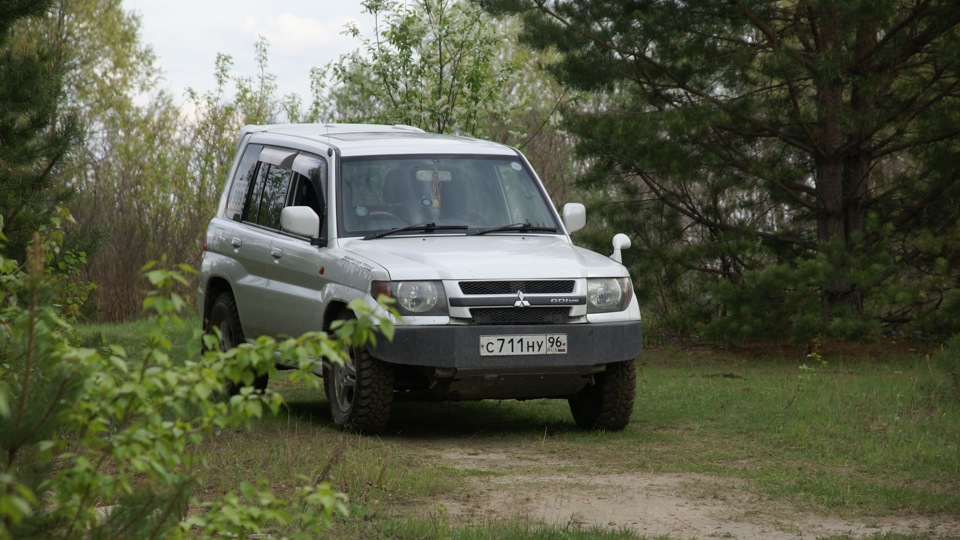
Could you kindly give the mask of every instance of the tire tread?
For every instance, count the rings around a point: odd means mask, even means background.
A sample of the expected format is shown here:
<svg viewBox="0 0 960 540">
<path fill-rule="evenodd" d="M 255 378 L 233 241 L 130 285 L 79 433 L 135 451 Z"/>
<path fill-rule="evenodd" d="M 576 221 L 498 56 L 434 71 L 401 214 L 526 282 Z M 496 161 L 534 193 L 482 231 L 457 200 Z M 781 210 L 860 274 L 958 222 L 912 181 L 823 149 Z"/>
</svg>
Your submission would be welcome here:
<svg viewBox="0 0 960 540">
<path fill-rule="evenodd" d="M 611 431 L 621 431 L 627 427 L 633 410 L 636 392 L 636 368 L 633 360 L 608 364 L 605 371 L 595 377 L 595 384 L 586 388 L 579 394 L 569 399 L 571 411 L 578 426 L 585 429 Z"/>
</svg>

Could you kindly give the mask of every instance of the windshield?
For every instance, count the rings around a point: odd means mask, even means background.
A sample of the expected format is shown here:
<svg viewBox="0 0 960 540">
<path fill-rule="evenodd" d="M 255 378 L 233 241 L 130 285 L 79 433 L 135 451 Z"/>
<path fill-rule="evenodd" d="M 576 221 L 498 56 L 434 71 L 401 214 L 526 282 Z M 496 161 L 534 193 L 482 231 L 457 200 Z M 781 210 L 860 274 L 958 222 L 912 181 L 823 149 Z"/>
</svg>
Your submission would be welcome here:
<svg viewBox="0 0 960 540">
<path fill-rule="evenodd" d="M 339 189 L 339 237 L 359 236 L 370 237 L 380 232 L 429 223 L 431 227 L 413 227 L 398 234 L 451 233 L 463 234 L 467 230 L 482 230 L 504 227 L 503 233 L 531 232 L 546 233 L 561 231 L 547 199 L 520 160 L 506 156 L 404 156 L 384 158 L 346 158 L 342 161 Z M 527 227 L 505 227 L 519 224 Z"/>
</svg>

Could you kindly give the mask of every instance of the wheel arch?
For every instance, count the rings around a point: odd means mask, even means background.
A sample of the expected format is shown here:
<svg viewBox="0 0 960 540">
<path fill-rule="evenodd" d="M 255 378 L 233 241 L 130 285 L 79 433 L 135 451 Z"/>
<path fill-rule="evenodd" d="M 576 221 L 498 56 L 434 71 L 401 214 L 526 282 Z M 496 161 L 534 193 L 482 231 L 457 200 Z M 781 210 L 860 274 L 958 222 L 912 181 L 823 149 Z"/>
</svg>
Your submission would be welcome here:
<svg viewBox="0 0 960 540">
<path fill-rule="evenodd" d="M 343 300 L 337 299 L 329 302 L 324 311 L 323 316 L 323 331 L 329 331 L 332 323 L 337 320 L 343 317 L 349 310 L 347 306 L 347 302 Z"/>
<path fill-rule="evenodd" d="M 323 289 L 322 293 L 328 300 L 324 303 L 322 317 L 322 331 L 329 331 L 332 322 L 344 317 L 350 312 L 349 303 L 354 300 L 370 296 L 364 292 L 364 290 L 348 284 L 334 283 L 330 283 Z"/>
<path fill-rule="evenodd" d="M 207 281 L 204 297 L 204 302 L 202 318 L 202 323 L 205 328 L 208 324 L 211 311 L 218 297 L 225 293 L 233 294 L 232 288 L 229 282 L 224 278 L 216 276 Z"/>
</svg>

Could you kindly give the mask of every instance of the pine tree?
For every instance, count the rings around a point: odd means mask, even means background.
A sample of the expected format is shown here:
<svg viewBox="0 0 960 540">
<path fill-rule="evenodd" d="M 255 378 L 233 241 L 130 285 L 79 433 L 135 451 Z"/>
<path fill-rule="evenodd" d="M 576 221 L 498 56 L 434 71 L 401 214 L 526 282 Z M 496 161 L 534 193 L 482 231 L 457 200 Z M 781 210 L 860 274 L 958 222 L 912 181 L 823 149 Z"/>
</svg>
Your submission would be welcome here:
<svg viewBox="0 0 960 540">
<path fill-rule="evenodd" d="M 626 255 L 646 282 L 646 301 L 677 310 L 698 306 L 697 317 L 722 321 L 722 335 L 807 335 L 819 331 L 850 335 L 875 331 L 883 325 L 924 319 L 960 328 L 960 265 L 960 169 L 955 158 L 960 148 L 960 4 L 949 0 L 801 0 L 793 3 L 768 0 L 590 0 L 478 0 L 490 10 L 523 14 L 529 44 L 558 50 L 564 59 L 552 67 L 562 84 L 596 94 L 592 107 L 566 111 L 566 127 L 580 138 L 579 150 L 592 170 L 585 180 L 598 191 L 604 218 L 633 235 L 637 248 Z"/>
<path fill-rule="evenodd" d="M 58 174 L 66 158 L 77 140 L 77 123 L 73 116 L 63 114 L 59 107 L 62 97 L 61 52 L 40 46 L 34 47 L 17 39 L 13 32 L 14 23 L 25 18 L 45 16 L 50 7 L 51 1 L 12 0 L 0 3 L 0 218 L 9 242 L 4 249 L 4 254 L 23 263 L 26 245 L 35 231 L 48 221 L 53 210 L 67 201 L 71 193 L 67 182 Z"/>
</svg>

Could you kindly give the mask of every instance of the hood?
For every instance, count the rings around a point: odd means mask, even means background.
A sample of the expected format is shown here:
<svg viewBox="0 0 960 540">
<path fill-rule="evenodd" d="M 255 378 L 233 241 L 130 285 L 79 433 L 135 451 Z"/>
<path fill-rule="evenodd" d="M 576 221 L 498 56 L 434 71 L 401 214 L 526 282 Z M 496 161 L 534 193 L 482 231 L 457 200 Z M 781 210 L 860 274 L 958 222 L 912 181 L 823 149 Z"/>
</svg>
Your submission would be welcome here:
<svg viewBox="0 0 960 540">
<path fill-rule="evenodd" d="M 343 242 L 340 247 L 351 253 L 385 269 L 392 280 L 429 279 L 452 280 L 499 279 L 539 279 L 628 276 L 623 266 L 609 258 L 571 244 L 564 237 L 513 235 L 479 236 L 441 236 L 389 237 L 371 240 L 353 239 Z"/>
</svg>

